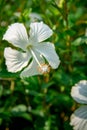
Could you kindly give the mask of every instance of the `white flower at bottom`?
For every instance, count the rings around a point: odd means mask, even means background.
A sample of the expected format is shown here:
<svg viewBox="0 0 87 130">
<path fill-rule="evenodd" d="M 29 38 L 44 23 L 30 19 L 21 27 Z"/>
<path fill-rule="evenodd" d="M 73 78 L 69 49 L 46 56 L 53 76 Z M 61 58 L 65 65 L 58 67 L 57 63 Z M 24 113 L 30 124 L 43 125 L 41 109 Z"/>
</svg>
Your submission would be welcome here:
<svg viewBox="0 0 87 130">
<path fill-rule="evenodd" d="M 71 116 L 71 120 L 70 125 L 72 125 L 74 130 L 87 130 L 87 105 L 83 106 L 85 105 L 82 106 L 75 111 Z M 73 86 L 71 91 L 71 95 L 74 99 L 74 100 L 78 102 L 78 103 L 87 104 L 87 81 L 86 80 L 82 80 L 76 84 L 74 85 L 76 86 Z"/>
<path fill-rule="evenodd" d="M 35 22 L 30 24 L 30 27 L 29 38 L 27 32 L 23 24 L 21 23 L 15 23 L 10 26 L 9 27 L 3 37 L 3 40 L 6 40 L 13 45 L 18 48 L 20 48 L 20 51 L 13 49 L 10 47 L 5 48 L 4 52 L 4 56 L 6 60 L 6 62 L 7 68 L 9 72 L 17 72 L 21 70 L 22 70 L 21 74 L 19 75 L 22 77 L 27 77 L 31 76 L 45 73 L 49 71 L 49 65 L 54 69 L 56 69 L 59 65 L 60 61 L 58 56 L 55 50 L 55 48 L 53 44 L 49 42 L 42 42 L 51 36 L 53 32 L 52 31 L 47 25 L 42 22 Z M 45 60 L 47 60 L 49 64 L 47 65 L 45 62 Z"/>
<path fill-rule="evenodd" d="M 83 106 L 79 108 L 73 113 L 75 114 L 72 114 L 71 119 L 70 125 L 72 125 L 74 130 L 87 130 L 87 106 Z"/>
</svg>

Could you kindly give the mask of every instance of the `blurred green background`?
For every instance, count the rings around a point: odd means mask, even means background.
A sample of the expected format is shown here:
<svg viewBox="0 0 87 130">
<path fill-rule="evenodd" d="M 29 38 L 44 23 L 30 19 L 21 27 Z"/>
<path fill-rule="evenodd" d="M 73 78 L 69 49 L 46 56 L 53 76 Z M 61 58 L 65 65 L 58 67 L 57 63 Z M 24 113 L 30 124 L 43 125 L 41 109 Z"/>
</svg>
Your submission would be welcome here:
<svg viewBox="0 0 87 130">
<path fill-rule="evenodd" d="M 0 0 L 0 130 L 72 130 L 72 127 L 69 125 L 70 121 L 70 117 L 73 112 L 79 105 L 71 98 L 70 94 L 72 86 L 80 80 L 87 79 L 87 1 L 77 0 L 74 1 L 72 0 L 18 0 Z M 15 73 L 10 73 L 6 70 L 4 55 L 3 57 L 4 48 L 11 45 L 6 41 L 2 41 L 3 35 L 7 29 L 8 26 L 13 23 L 18 22 L 24 23 L 28 30 L 30 23 L 35 21 L 42 21 L 48 25 L 52 29 L 54 33 L 52 37 L 48 40 L 55 44 L 56 51 L 60 58 L 61 62 L 59 68 L 55 70 L 51 70 L 49 74 L 40 76 L 34 76 L 29 78 L 21 79 L 20 78 L 18 73 L 14 74 Z"/>
</svg>

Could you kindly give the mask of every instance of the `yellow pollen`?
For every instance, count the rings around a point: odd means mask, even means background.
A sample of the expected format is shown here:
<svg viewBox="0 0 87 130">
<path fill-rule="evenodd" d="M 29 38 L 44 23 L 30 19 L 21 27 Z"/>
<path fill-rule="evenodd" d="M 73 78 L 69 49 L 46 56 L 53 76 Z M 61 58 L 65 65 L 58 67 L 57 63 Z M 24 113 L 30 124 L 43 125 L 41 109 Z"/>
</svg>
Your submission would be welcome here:
<svg viewBox="0 0 87 130">
<path fill-rule="evenodd" d="M 49 73 L 50 72 L 50 68 L 49 65 L 45 64 L 41 64 L 40 68 L 39 66 L 39 71 L 43 74 Z"/>
</svg>

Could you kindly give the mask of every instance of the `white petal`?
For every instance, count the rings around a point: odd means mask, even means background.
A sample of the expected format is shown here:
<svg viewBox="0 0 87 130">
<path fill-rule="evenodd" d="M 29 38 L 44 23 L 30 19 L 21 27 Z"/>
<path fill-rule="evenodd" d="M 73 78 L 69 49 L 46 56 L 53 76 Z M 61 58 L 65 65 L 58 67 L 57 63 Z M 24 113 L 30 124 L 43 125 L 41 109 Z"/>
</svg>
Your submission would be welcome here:
<svg viewBox="0 0 87 130">
<path fill-rule="evenodd" d="M 73 130 L 87 130 L 87 106 L 83 106 L 81 107 L 74 112 L 74 114 L 72 114 L 71 119 L 70 125 L 73 126 Z"/>
<path fill-rule="evenodd" d="M 3 37 L 3 40 L 7 40 L 8 42 L 13 44 L 15 46 L 24 49 L 22 50 L 26 50 L 26 47 L 28 43 L 28 36 L 25 28 L 23 24 L 19 23 L 14 23 L 16 24 L 12 24 L 11 27 L 10 25 Z"/>
<path fill-rule="evenodd" d="M 87 81 L 86 80 L 82 80 L 76 84 L 74 85 L 76 86 L 73 86 L 71 91 L 71 95 L 74 99 L 76 101 L 79 103 L 87 104 Z"/>
<path fill-rule="evenodd" d="M 28 77 L 41 74 L 38 70 L 39 70 L 38 65 L 35 60 L 33 60 L 28 67 L 23 70 L 20 75 L 21 78 L 26 77 Z"/>
<path fill-rule="evenodd" d="M 27 77 L 28 77 L 36 75 L 41 75 L 42 74 L 41 71 L 38 70 L 40 69 L 38 64 L 36 60 L 35 60 L 33 56 L 33 59 L 29 66 L 22 71 L 20 76 L 22 77 L 20 78 Z M 43 57 L 40 56 L 39 53 L 38 53 L 34 51 L 37 58 L 40 64 L 44 64 L 45 62 L 43 58 Z"/>
<path fill-rule="evenodd" d="M 53 44 L 48 42 L 44 42 L 42 43 L 35 47 L 35 48 L 38 52 L 42 54 L 49 63 L 52 68 L 55 69 L 59 66 L 60 62 L 59 58 L 55 50 L 55 48 Z"/>
<path fill-rule="evenodd" d="M 37 39 L 38 42 L 40 42 L 47 39 L 48 38 L 53 34 L 52 30 L 47 26 L 49 25 L 47 25 L 42 22 L 33 22 L 35 23 L 31 23 L 30 26 L 30 37 L 33 39 Z"/>
<path fill-rule="evenodd" d="M 7 68 L 9 72 L 18 72 L 19 71 L 27 65 L 31 57 L 31 55 L 26 54 L 28 53 L 23 53 L 16 50 L 12 49 L 9 47 L 7 48 L 5 48 L 4 52 L 4 56 L 6 60 L 6 62 Z"/>
</svg>

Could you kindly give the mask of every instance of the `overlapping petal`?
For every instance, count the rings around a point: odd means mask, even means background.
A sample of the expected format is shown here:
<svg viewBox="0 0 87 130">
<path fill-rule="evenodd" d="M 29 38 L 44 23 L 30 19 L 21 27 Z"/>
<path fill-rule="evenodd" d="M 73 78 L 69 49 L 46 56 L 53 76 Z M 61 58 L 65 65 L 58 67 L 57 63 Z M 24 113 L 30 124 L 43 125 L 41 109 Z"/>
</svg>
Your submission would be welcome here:
<svg viewBox="0 0 87 130">
<path fill-rule="evenodd" d="M 35 47 L 36 50 L 45 57 L 45 58 L 49 63 L 52 68 L 55 69 L 59 66 L 60 62 L 59 58 L 55 50 L 55 48 L 53 44 L 48 42 L 44 42 Z"/>
<path fill-rule="evenodd" d="M 83 106 L 79 108 L 73 113 L 75 114 L 72 114 L 71 119 L 70 125 L 74 127 L 72 128 L 75 130 L 87 130 L 87 106 Z"/>
<path fill-rule="evenodd" d="M 20 52 L 9 47 L 7 47 L 6 49 L 5 47 L 4 56 L 6 60 L 6 63 L 8 71 L 11 72 L 18 72 L 19 71 L 27 65 L 31 57 L 31 55 L 29 54 Z"/>
<path fill-rule="evenodd" d="M 73 86 L 71 91 L 71 95 L 74 99 L 74 100 L 78 102 L 78 103 L 87 104 L 87 81 L 86 80 L 82 80 L 78 83 L 74 85 L 76 86 Z"/>
<path fill-rule="evenodd" d="M 27 68 L 26 68 L 22 71 L 20 76 L 22 77 L 20 78 L 33 76 L 35 75 L 39 75 L 42 74 L 40 70 L 39 72 L 40 68 L 40 67 L 36 61 L 34 57 L 33 57 L 32 61 Z M 42 56 L 39 55 L 39 53 L 35 52 L 35 54 L 38 60 L 41 64 L 44 64 L 45 62 Z"/>
<path fill-rule="evenodd" d="M 25 28 L 23 24 L 19 23 L 15 23 L 10 26 L 9 27 L 3 37 L 3 40 L 7 40 L 7 41 L 15 46 L 20 48 L 24 50 L 26 50 L 26 47 L 28 43 L 28 36 Z"/>
<path fill-rule="evenodd" d="M 28 67 L 23 70 L 20 75 L 21 78 L 26 77 L 28 77 L 41 74 L 38 70 L 38 65 L 36 61 L 35 60 L 34 58 L 31 63 L 30 63 Z"/>
<path fill-rule="evenodd" d="M 41 42 L 45 40 L 50 37 L 53 33 L 51 29 L 45 24 L 42 22 L 37 23 L 39 22 L 33 22 L 35 23 L 31 23 L 30 26 L 30 33 L 29 33 L 31 38 L 37 39 L 36 40 L 37 42 Z"/>
</svg>

